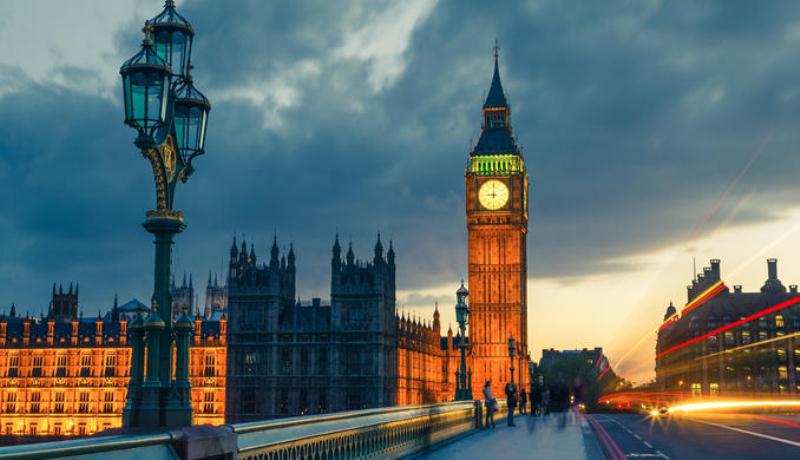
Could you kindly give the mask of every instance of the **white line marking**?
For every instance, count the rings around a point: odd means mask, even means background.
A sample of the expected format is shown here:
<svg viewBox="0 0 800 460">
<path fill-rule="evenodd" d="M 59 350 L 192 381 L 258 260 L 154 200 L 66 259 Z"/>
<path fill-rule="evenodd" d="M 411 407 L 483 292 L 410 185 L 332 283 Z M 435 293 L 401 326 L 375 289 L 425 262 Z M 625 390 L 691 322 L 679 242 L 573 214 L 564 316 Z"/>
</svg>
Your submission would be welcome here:
<svg viewBox="0 0 800 460">
<path fill-rule="evenodd" d="M 800 442 L 798 442 L 786 439 L 755 432 L 738 428 L 727 426 L 722 424 L 694 419 L 689 419 L 692 421 L 729 430 L 746 434 L 753 436 L 762 438 L 782 443 L 796 447 L 800 447 Z"/>
<path fill-rule="evenodd" d="M 642 442 L 649 448 L 653 449 L 653 447 L 649 442 L 645 441 Z"/>
<path fill-rule="evenodd" d="M 666 460 L 670 460 L 670 457 L 669 457 L 664 454 L 659 450 L 654 451 Z"/>
<path fill-rule="evenodd" d="M 657 454 L 651 453 L 628 453 L 630 454 L 626 454 L 626 457 L 634 458 L 651 457 L 661 457 Z"/>
<path fill-rule="evenodd" d="M 633 436 L 638 440 L 642 441 L 642 438 L 638 435 L 634 433 Z"/>
</svg>

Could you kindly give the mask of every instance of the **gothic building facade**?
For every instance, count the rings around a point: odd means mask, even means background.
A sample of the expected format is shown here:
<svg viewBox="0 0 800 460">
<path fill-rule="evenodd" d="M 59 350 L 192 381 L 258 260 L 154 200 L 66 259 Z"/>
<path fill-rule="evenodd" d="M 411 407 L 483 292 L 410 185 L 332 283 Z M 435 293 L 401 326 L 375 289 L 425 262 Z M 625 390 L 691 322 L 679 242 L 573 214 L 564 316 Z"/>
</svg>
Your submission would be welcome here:
<svg viewBox="0 0 800 460">
<path fill-rule="evenodd" d="M 391 243 L 385 254 L 379 236 L 369 261 L 356 260 L 351 244 L 344 255 L 337 236 L 332 249 L 330 299 L 329 304 L 315 298 L 309 303 L 295 301 L 296 258 L 291 245 L 288 254 L 281 255 L 275 239 L 271 248 L 269 262 L 259 264 L 253 247 L 234 243 L 230 252 L 228 291 L 229 320 L 226 419 L 230 423 L 306 414 L 448 400 L 453 398 L 454 388 L 448 381 L 453 379 L 457 354 L 451 331 L 446 339 L 442 340 L 437 310 L 432 323 L 398 316 L 396 309 L 396 276 L 395 253 Z"/>
<path fill-rule="evenodd" d="M 0 315 L 0 435 L 47 435 L 60 436 L 85 435 L 120 426 L 127 390 L 131 352 L 127 339 L 128 324 L 131 318 L 150 310 L 135 299 L 121 306 L 116 302 L 107 314 L 94 317 L 84 317 L 78 313 L 78 285 L 68 290 L 54 288 L 48 315 L 40 317 L 20 316 L 13 306 L 9 315 Z M 194 324 L 195 329 L 190 356 L 190 374 L 195 424 L 221 424 L 224 420 L 226 348 L 226 318 L 211 322 L 196 316 Z"/>
<path fill-rule="evenodd" d="M 721 278 L 720 260 L 712 259 L 707 267 L 687 286 L 687 302 L 680 312 L 672 303 L 667 307 L 663 322 L 658 331 L 655 366 L 657 387 L 663 391 L 680 391 L 696 396 L 715 396 L 742 392 L 766 394 L 800 394 L 800 298 L 796 285 L 785 287 L 778 277 L 776 259 L 767 259 L 767 278 L 759 292 L 745 292 L 737 284 L 731 291 Z"/>
</svg>

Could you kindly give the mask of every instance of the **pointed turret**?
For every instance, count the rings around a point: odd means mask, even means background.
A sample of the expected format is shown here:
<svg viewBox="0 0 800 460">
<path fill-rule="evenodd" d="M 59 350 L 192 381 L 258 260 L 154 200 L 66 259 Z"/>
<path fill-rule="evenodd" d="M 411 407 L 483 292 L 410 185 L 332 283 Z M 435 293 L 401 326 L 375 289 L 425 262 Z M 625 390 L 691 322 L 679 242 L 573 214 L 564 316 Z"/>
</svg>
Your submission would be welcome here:
<svg viewBox="0 0 800 460">
<path fill-rule="evenodd" d="M 230 256 L 232 260 L 237 258 L 238 254 L 237 243 L 235 235 L 233 238 L 233 242 L 230 251 Z"/>
<path fill-rule="evenodd" d="M 256 260 L 257 260 L 255 251 L 254 250 L 254 245 L 255 244 L 251 243 L 250 252 L 250 263 L 254 265 L 256 264 Z"/>
<path fill-rule="evenodd" d="M 387 254 L 387 261 L 389 265 L 394 265 L 395 261 L 395 252 L 393 248 L 393 243 L 391 239 L 390 241 L 389 248 Z"/>
<path fill-rule="evenodd" d="M 187 286 L 187 275 L 185 270 L 183 273 L 183 279 L 182 283 L 181 288 L 186 288 Z"/>
<path fill-rule="evenodd" d="M 17 316 L 15 304 L 12 303 L 9 314 L 9 317 L 14 318 Z"/>
<path fill-rule="evenodd" d="M 193 284 L 192 275 L 190 272 L 189 277 L 189 283 L 188 285 L 189 289 L 193 289 Z"/>
<path fill-rule="evenodd" d="M 277 237 L 278 236 L 274 235 L 273 242 L 270 253 L 271 258 L 270 261 L 270 266 L 277 268 L 279 264 L 279 249 L 277 243 Z"/>
<path fill-rule="evenodd" d="M 210 269 L 209 271 L 207 284 L 207 288 L 213 287 L 212 286 L 212 273 Z"/>
<path fill-rule="evenodd" d="M 441 329 L 440 328 L 440 314 L 438 308 L 438 302 L 439 301 L 435 302 L 435 309 L 433 315 L 433 328 L 437 330 Z"/>
<path fill-rule="evenodd" d="M 332 249 L 333 257 L 333 261 L 340 261 L 341 259 L 341 247 L 339 242 L 338 233 L 337 233 L 335 237 L 335 241 Z"/>
<path fill-rule="evenodd" d="M 346 260 L 348 265 L 353 265 L 354 263 L 354 255 L 352 247 L 352 241 L 350 241 L 348 251 L 346 255 Z"/>
<path fill-rule="evenodd" d="M 377 236 L 377 240 L 374 249 L 374 263 L 377 265 L 379 261 L 383 261 L 383 248 L 380 237 L 380 233 L 378 233 Z"/>
</svg>

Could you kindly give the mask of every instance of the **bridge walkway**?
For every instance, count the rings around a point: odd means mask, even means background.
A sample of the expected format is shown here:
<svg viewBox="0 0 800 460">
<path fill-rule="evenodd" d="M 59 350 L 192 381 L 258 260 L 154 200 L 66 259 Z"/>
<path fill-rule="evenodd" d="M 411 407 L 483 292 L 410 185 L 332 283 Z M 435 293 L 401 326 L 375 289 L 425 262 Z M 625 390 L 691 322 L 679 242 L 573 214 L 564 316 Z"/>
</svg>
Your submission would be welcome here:
<svg viewBox="0 0 800 460">
<path fill-rule="evenodd" d="M 553 413 L 545 416 L 535 417 L 516 415 L 514 428 L 507 426 L 505 418 L 498 418 L 496 428 L 483 430 L 446 444 L 439 448 L 412 458 L 439 460 L 457 459 L 528 460 L 534 459 L 569 460 L 603 460 L 603 454 L 593 432 L 582 414 L 572 411 L 564 413 Z"/>
</svg>

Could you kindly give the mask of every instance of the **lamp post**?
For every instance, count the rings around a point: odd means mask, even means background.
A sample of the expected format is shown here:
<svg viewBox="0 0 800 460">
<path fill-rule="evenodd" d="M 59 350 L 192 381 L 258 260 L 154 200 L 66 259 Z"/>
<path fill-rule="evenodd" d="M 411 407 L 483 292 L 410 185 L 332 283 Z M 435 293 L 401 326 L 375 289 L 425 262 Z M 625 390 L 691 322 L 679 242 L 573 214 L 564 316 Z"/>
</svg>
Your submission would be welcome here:
<svg viewBox="0 0 800 460">
<path fill-rule="evenodd" d="M 510 336 L 508 340 L 508 346 L 510 361 L 511 382 L 514 382 L 514 370 L 515 370 L 514 366 L 515 350 L 516 352 L 515 345 L 515 340 L 513 336 Z"/>
<path fill-rule="evenodd" d="M 208 99 L 193 86 L 191 52 L 194 31 L 190 23 L 176 12 L 174 0 L 167 0 L 161 13 L 144 24 L 145 36 L 140 51 L 124 63 L 121 68 L 126 125 L 136 129 L 138 135 L 134 143 L 152 167 L 156 191 L 156 208 L 146 213 L 144 228 L 154 236 L 155 252 L 153 306 L 148 317 L 134 331 L 131 377 L 123 417 L 123 426 L 147 428 L 190 425 L 192 416 L 188 370 L 189 341 L 186 337 L 191 334 L 191 321 L 182 314 L 174 322 L 170 289 L 171 259 L 174 236 L 185 229 L 183 213 L 173 208 L 174 193 L 178 182 L 186 182 L 193 171 L 192 159 L 204 153 L 207 121 L 210 105 Z M 144 378 L 145 346 L 147 362 L 146 379 Z M 176 349 L 177 361 L 173 363 L 173 345 Z"/>
<path fill-rule="evenodd" d="M 533 403 L 534 397 L 535 385 L 534 381 L 536 364 L 531 360 L 530 353 L 528 353 L 527 356 L 529 375 L 529 396 L 530 406 L 529 415 L 534 417 L 535 408 Z"/>
<path fill-rule="evenodd" d="M 460 288 L 456 291 L 457 301 L 455 308 L 456 312 L 456 317 L 459 327 L 459 339 L 460 357 L 460 370 L 456 372 L 456 380 L 457 386 L 455 398 L 458 401 L 469 400 L 473 399 L 471 383 L 468 383 L 468 377 L 472 374 L 468 372 L 466 366 L 466 327 L 468 323 L 469 309 L 466 299 L 469 294 L 462 280 Z"/>
</svg>

